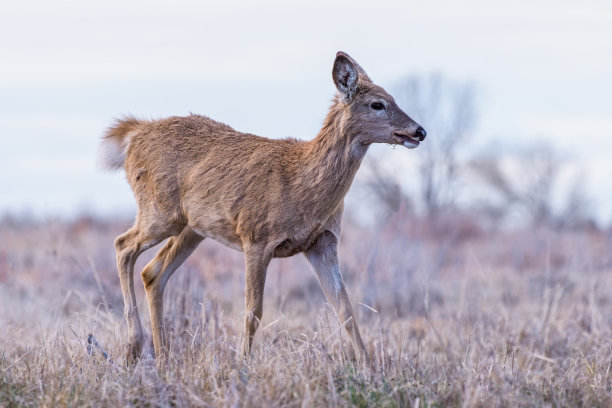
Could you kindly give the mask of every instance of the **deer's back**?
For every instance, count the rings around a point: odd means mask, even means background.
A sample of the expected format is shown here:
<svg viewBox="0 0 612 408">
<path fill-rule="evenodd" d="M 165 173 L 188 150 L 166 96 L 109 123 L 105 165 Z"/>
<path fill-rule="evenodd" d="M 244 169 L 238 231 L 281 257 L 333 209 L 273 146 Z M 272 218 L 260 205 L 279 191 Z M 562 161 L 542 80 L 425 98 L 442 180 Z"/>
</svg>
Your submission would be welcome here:
<svg viewBox="0 0 612 408">
<path fill-rule="evenodd" d="M 126 161 L 126 172 L 137 199 L 140 212 L 144 209 L 155 212 L 155 216 L 165 218 L 167 222 L 175 222 L 178 226 L 188 224 L 203 234 L 235 247 L 241 247 L 241 240 L 245 235 L 254 240 L 257 234 L 264 235 L 272 233 L 269 229 L 280 229 L 294 217 L 292 200 L 295 196 L 296 179 L 304 143 L 293 139 L 274 140 L 236 131 L 229 126 L 200 115 L 193 115 L 140 123 L 137 131 L 132 133 Z"/>
</svg>

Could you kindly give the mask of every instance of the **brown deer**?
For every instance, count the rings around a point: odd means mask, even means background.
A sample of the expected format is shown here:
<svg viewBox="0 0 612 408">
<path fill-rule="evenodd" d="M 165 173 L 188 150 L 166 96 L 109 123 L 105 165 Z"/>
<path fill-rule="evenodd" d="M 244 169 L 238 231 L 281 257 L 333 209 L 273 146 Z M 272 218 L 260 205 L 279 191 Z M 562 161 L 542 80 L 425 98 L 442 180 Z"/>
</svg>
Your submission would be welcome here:
<svg viewBox="0 0 612 408">
<path fill-rule="evenodd" d="M 246 309 L 242 354 L 247 358 L 262 314 L 263 293 L 268 265 L 272 257 L 287 257 L 303 252 L 314 270 L 326 297 L 348 332 L 359 359 L 371 365 L 338 264 L 337 246 L 340 235 L 343 201 L 370 143 L 400 144 L 408 148 L 415 148 L 426 136 L 425 130 L 402 111 L 387 91 L 373 83 L 362 68 L 347 53 L 337 52 L 331 75 L 338 91 L 317 138 L 308 142 L 292 139 L 273 140 L 242 132 L 204 116 L 194 115 L 145 122 L 129 116 L 119 120 L 106 132 L 103 140 L 106 167 L 113 169 L 124 168 L 138 205 L 135 225 L 115 239 L 118 269 L 123 294 L 128 331 L 127 361 L 131 363 L 141 355 L 143 336 L 134 289 L 133 272 L 135 261 L 145 250 L 169 238 L 155 257 L 142 271 L 150 313 L 155 354 L 159 358 L 165 358 L 167 351 L 163 319 L 163 295 L 168 279 L 205 238 L 212 238 L 230 247 L 244 252 L 246 268 Z"/>
</svg>

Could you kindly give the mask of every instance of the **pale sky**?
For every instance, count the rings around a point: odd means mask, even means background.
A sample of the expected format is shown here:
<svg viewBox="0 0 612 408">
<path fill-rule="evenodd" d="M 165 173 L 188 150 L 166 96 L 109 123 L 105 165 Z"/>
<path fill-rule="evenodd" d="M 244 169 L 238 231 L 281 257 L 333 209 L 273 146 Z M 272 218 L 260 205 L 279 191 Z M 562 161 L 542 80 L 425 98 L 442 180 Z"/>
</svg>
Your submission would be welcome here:
<svg viewBox="0 0 612 408">
<path fill-rule="evenodd" d="M 70 2 L 16 1 L 0 4 L 0 212 L 68 215 L 85 209 L 103 214 L 131 214 L 135 208 L 133 197 L 122 173 L 107 173 L 97 168 L 96 155 L 100 135 L 116 116 L 129 112 L 145 119 L 201 112 L 238 129 L 269 137 L 291 136 L 310 140 L 317 133 L 334 92 L 330 69 L 337 50 L 351 54 L 375 81 L 393 93 L 393 85 L 407 76 L 437 72 L 452 80 L 474 82 L 478 91 L 479 122 L 476 145 L 499 140 L 510 146 L 543 139 L 570 156 L 584 169 L 586 191 L 593 197 L 600 219 L 612 220 L 612 193 L 608 179 L 612 174 L 612 4 L 608 1 L 437 1 L 371 2 L 353 1 L 183 2 L 107 1 Z M 409 161 L 419 151 L 395 151 L 388 153 Z"/>
</svg>

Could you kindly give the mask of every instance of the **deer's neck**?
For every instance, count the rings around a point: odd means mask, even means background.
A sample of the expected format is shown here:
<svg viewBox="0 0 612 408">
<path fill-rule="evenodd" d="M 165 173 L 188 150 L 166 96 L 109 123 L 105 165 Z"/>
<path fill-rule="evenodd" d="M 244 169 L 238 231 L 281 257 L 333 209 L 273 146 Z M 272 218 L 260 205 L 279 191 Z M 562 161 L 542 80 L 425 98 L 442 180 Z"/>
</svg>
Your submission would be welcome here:
<svg viewBox="0 0 612 408">
<path fill-rule="evenodd" d="M 304 193 L 308 195 L 323 207 L 333 210 L 341 203 L 349 188 L 359 167 L 368 147 L 360 144 L 355 141 L 358 131 L 357 125 L 347 116 L 341 103 L 336 101 L 329 111 L 321 130 L 315 139 L 308 143 L 304 156 L 303 180 L 305 189 Z"/>
</svg>

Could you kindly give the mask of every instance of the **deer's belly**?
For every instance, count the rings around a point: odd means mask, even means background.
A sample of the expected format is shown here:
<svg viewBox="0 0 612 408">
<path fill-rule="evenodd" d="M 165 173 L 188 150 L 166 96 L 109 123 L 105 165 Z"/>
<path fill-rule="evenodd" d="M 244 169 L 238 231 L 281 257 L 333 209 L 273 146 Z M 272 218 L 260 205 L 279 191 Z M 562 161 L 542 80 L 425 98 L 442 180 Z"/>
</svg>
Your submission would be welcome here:
<svg viewBox="0 0 612 408">
<path fill-rule="evenodd" d="M 210 222 L 205 226 L 196 225 L 191 227 L 194 231 L 203 237 L 212 239 L 226 246 L 239 251 L 243 251 L 242 245 L 242 241 L 230 225 L 223 222 Z"/>
<path fill-rule="evenodd" d="M 298 253 L 306 251 L 313 245 L 318 237 L 323 231 L 321 228 L 315 228 L 307 235 L 300 235 L 287 238 L 280 243 L 274 250 L 273 256 L 279 258 L 292 256 Z"/>
</svg>

